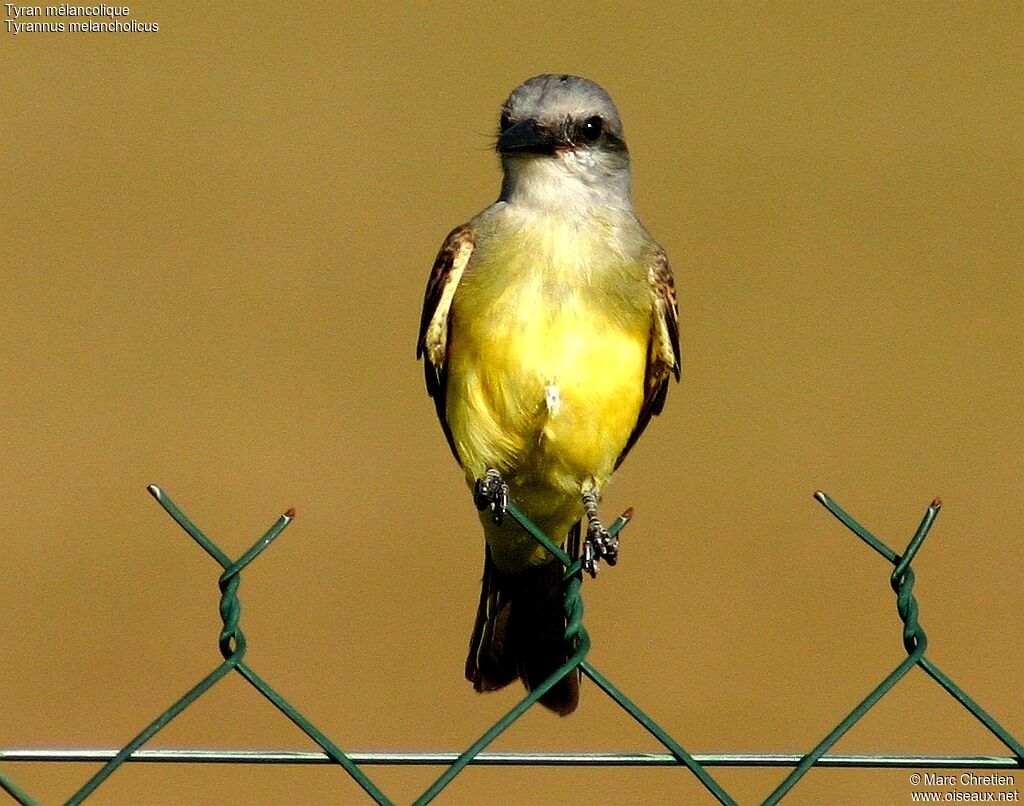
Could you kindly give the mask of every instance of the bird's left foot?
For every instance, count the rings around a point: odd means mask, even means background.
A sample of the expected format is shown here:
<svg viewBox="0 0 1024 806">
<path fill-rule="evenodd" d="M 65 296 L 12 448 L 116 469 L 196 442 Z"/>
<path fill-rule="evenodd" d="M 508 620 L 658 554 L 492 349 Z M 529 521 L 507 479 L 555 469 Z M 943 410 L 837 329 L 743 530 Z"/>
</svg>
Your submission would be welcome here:
<svg viewBox="0 0 1024 806">
<path fill-rule="evenodd" d="M 587 490 L 582 496 L 585 513 L 588 522 L 583 549 L 582 569 L 594 579 L 597 575 L 602 558 L 610 566 L 616 565 L 618 559 L 619 539 L 617 535 L 611 535 L 601 522 L 597 512 L 597 494 L 592 490 Z"/>
<path fill-rule="evenodd" d="M 490 508 L 492 521 L 499 526 L 502 522 L 509 503 L 509 489 L 498 471 L 494 469 L 488 469 L 483 477 L 476 481 L 474 489 L 474 503 L 480 511 Z"/>
</svg>

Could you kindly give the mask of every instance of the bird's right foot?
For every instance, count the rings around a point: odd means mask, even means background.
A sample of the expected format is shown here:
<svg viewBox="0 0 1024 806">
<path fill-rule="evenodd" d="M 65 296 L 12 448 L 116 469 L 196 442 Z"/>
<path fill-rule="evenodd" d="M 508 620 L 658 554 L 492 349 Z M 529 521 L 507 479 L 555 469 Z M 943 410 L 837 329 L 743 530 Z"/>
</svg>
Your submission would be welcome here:
<svg viewBox="0 0 1024 806">
<path fill-rule="evenodd" d="M 488 469 L 483 478 L 477 480 L 474 487 L 474 502 L 480 512 L 490 508 L 492 522 L 499 526 L 502 522 L 509 502 L 509 488 L 496 469 Z"/>
</svg>

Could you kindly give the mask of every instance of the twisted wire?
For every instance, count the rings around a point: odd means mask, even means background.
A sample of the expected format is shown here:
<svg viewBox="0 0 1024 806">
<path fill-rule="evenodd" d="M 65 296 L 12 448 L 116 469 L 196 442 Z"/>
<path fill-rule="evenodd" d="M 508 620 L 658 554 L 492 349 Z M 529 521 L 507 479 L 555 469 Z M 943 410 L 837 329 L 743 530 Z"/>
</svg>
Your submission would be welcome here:
<svg viewBox="0 0 1024 806">
<path fill-rule="evenodd" d="M 243 569 L 268 547 L 296 515 L 289 510 L 237 560 L 232 560 L 211 540 L 155 485 L 147 489 L 171 517 L 224 569 L 218 578 L 221 625 L 217 646 L 224 661 L 120 750 L 41 751 L 0 749 L 0 761 L 105 761 L 103 765 L 66 803 L 75 806 L 83 801 L 126 761 L 209 761 L 239 763 L 329 763 L 339 765 L 377 804 L 394 805 L 359 767 L 368 764 L 445 764 L 446 770 L 414 802 L 414 806 L 426 806 L 469 764 L 555 764 L 625 766 L 686 766 L 714 798 L 726 806 L 735 806 L 735 802 L 706 769 L 715 766 L 793 767 L 763 804 L 773 806 L 814 766 L 1024 769 L 1024 747 L 925 656 L 927 637 L 919 621 L 919 607 L 913 593 L 915 574 L 911 565 L 942 505 L 934 499 L 902 555 L 897 554 L 819 490 L 815 496 L 839 521 L 894 566 L 888 580 L 894 593 L 907 657 L 807 754 L 691 754 L 586 660 L 592 642 L 583 624 L 581 559 L 571 558 L 510 501 L 507 512 L 563 564 L 566 645 L 574 649 L 567 661 L 461 753 L 345 753 L 244 662 L 247 645 L 241 626 L 240 582 Z M 1012 751 L 1013 756 L 830 756 L 826 752 L 914 666 L 920 667 Z M 485 753 L 485 748 L 565 676 L 576 669 L 593 681 L 669 751 L 665 753 Z M 142 750 L 145 743 L 232 670 L 237 672 L 320 746 L 322 752 L 264 751 Z M 0 772 L 0 788 L 24 806 L 36 806 L 36 800 Z M 633 512 L 629 509 L 607 529 L 614 538 L 628 522 Z"/>
</svg>

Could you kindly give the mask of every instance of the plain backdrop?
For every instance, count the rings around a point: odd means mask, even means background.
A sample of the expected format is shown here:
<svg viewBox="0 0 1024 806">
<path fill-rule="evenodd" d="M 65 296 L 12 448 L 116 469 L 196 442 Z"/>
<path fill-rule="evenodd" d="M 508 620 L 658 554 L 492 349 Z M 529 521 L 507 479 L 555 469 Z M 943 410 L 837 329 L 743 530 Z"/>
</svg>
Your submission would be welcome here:
<svg viewBox="0 0 1024 806">
<path fill-rule="evenodd" d="M 807 752 L 905 656 L 887 564 L 811 499 L 819 487 L 900 552 L 935 495 L 946 504 L 913 566 L 929 657 L 1019 738 L 1024 734 L 1021 521 L 1024 498 L 1024 203 L 1023 9 L 1019 3 L 781 4 L 523 3 L 268 4 L 143 2 L 129 7 L 135 21 L 160 23 L 158 33 L 0 33 L 0 614 L 0 747 L 120 747 L 219 662 L 218 567 L 144 492 L 156 482 L 232 557 L 241 554 L 290 506 L 297 520 L 243 575 L 240 593 L 249 664 L 346 750 L 462 750 L 520 698 L 521 688 L 477 696 L 462 674 L 482 563 L 482 538 L 470 497 L 439 429 L 413 353 L 425 280 L 443 235 L 496 198 L 500 173 L 492 145 L 500 101 L 524 78 L 550 71 L 584 74 L 605 86 L 618 104 L 633 157 L 635 206 L 673 262 L 679 294 L 684 377 L 606 493 L 605 515 L 635 506 L 620 565 L 583 585 L 592 662 L 692 752 Z M 339 768 L 130 765 L 114 773 L 90 804 L 344 804 L 365 802 Z M 703 804 L 713 802 L 686 769 L 475 768 L 458 777 L 437 804 Z M 917 668 L 834 748 L 838 752 L 1007 755 L 1008 751 Z M 235 675 L 174 721 L 150 746 L 314 749 L 313 744 Z M 531 710 L 492 750 L 662 750 L 592 685 L 585 685 L 579 712 L 566 719 Z M 910 802 L 910 770 L 812 770 L 785 803 L 868 805 Z M 5 762 L 1 770 L 44 803 L 62 803 L 98 767 Z M 760 803 L 786 770 L 711 770 L 741 804 Z M 442 772 L 438 768 L 368 769 L 395 802 L 408 803 Z"/>
</svg>

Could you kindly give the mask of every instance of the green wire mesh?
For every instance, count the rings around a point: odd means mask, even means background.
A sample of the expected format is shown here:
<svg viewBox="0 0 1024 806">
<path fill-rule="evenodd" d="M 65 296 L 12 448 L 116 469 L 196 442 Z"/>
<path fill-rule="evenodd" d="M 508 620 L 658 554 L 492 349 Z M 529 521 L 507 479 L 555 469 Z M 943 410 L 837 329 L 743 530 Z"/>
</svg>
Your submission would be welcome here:
<svg viewBox="0 0 1024 806">
<path fill-rule="evenodd" d="M 431 802 L 468 765 L 685 766 L 720 804 L 737 804 L 707 770 L 718 766 L 793 767 L 763 803 L 767 806 L 778 803 L 813 766 L 870 767 L 1024 769 L 1024 747 L 925 656 L 928 641 L 918 619 L 918 605 L 913 595 L 914 573 L 911 564 L 941 508 L 940 500 L 933 501 L 902 555 L 896 553 L 820 491 L 814 495 L 840 522 L 894 566 L 889 580 L 896 597 L 907 657 L 888 675 L 807 754 L 691 754 L 586 660 L 591 643 L 583 624 L 581 561 L 568 556 L 511 501 L 507 512 L 565 566 L 566 639 L 576 652 L 540 686 L 533 690 L 462 753 L 345 753 L 243 661 L 248 644 L 241 629 L 238 593 L 241 571 L 270 545 L 295 517 L 290 509 L 237 560 L 232 560 L 176 506 L 161 489 L 152 484 L 148 490 L 166 511 L 223 569 L 219 579 L 222 628 L 218 643 L 224 661 L 119 750 L 50 750 L 0 749 L 0 761 L 105 762 L 65 803 L 71 806 L 81 803 L 126 761 L 140 762 L 337 764 L 378 804 L 394 806 L 361 767 L 385 764 L 445 765 L 446 769 L 412 804 L 418 806 Z M 827 751 L 915 666 L 920 667 L 1009 749 L 1012 756 L 913 756 L 827 755 Z M 664 746 L 668 753 L 485 753 L 486 748 L 566 675 L 578 668 Z M 238 673 L 319 746 L 323 752 L 236 750 L 227 751 L 142 749 L 147 742 L 232 670 Z M 0 788 L 24 806 L 37 806 L 38 802 L 0 771 Z M 608 530 L 614 536 L 629 522 L 626 514 L 615 521 Z"/>
</svg>

